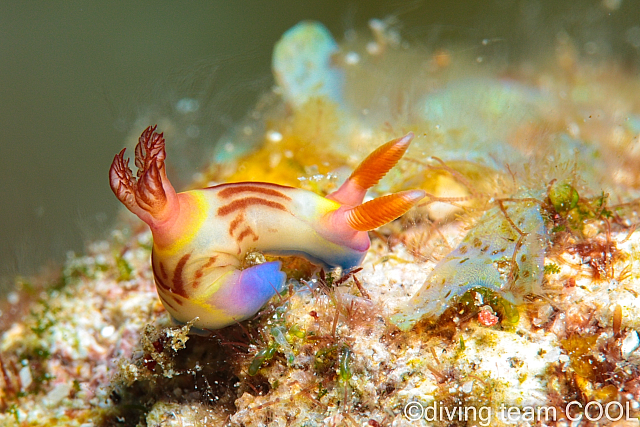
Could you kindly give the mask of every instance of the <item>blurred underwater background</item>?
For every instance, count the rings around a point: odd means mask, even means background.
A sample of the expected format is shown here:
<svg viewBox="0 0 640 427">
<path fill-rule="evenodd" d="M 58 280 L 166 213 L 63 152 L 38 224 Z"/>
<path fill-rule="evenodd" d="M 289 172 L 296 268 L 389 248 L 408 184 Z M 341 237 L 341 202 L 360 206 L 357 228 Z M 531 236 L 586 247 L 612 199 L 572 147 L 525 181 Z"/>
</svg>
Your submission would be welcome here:
<svg viewBox="0 0 640 427">
<path fill-rule="evenodd" d="M 631 74 L 637 73 L 640 55 L 640 27 L 637 20 L 640 7 L 636 2 L 619 0 L 583 1 L 500 0 L 483 2 L 365 1 L 334 1 L 312 2 L 281 1 L 193 2 L 187 7 L 170 2 L 155 2 L 153 6 L 133 3 L 115 5 L 75 0 L 61 4 L 6 3 L 0 6 L 0 130 L 0 217 L 4 223 L 0 235 L 0 273 L 2 294 L 12 287 L 15 275 L 28 275 L 61 262 L 68 250 L 83 252 L 83 244 L 107 233 L 119 207 L 105 180 L 112 154 L 149 124 L 159 122 L 171 139 L 170 170 L 179 187 L 186 186 L 210 159 L 218 141 L 238 123 L 274 83 L 270 68 L 272 48 L 281 35 L 300 20 L 320 20 L 339 41 L 355 29 L 365 28 L 370 18 L 392 19 L 401 30 L 403 39 L 428 54 L 444 48 L 455 56 L 477 61 L 476 75 L 555 60 L 564 45 L 567 62 L 574 53 L 584 61 L 616 63 Z M 468 112 L 460 111 L 460 121 Z"/>
</svg>

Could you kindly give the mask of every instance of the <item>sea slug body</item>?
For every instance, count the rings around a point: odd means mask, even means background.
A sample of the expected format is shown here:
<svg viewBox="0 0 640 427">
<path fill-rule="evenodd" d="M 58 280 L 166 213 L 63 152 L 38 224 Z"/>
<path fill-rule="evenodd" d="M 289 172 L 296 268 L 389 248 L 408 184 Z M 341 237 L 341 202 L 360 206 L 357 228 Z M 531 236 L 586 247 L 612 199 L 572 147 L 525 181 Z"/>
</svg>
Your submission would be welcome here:
<svg viewBox="0 0 640 427">
<path fill-rule="evenodd" d="M 328 267 L 352 268 L 361 262 L 371 244 L 367 232 L 399 217 L 426 195 L 422 190 L 405 191 L 378 198 L 362 204 L 367 189 L 376 184 L 401 158 L 413 138 L 412 134 L 388 142 L 368 156 L 337 191 L 325 197 L 302 189 L 261 182 L 240 182 L 177 193 L 166 176 L 164 137 L 149 126 L 143 133 L 135 150 L 136 180 L 124 158 L 124 149 L 114 158 L 110 171 L 110 185 L 115 195 L 127 208 L 150 226 L 153 235 L 152 268 L 159 298 L 175 321 L 185 323 L 195 319 L 194 327 L 204 330 L 218 329 L 251 317 L 273 296 L 282 289 L 286 279 L 279 262 L 266 262 L 242 270 L 241 265 L 247 253 L 254 250 L 273 255 L 300 255 L 314 263 Z"/>
</svg>

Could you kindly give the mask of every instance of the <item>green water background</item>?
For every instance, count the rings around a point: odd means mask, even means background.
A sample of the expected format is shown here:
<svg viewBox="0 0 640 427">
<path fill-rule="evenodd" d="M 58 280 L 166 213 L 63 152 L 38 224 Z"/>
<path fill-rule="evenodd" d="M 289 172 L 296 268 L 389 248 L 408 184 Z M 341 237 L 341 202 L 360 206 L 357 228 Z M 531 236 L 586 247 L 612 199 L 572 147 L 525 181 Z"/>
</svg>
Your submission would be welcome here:
<svg viewBox="0 0 640 427">
<path fill-rule="evenodd" d="M 176 104 L 181 99 L 197 99 L 200 106 L 198 117 L 190 119 L 199 131 L 184 149 L 185 157 L 173 165 L 184 182 L 202 163 L 204 155 L 224 132 L 240 120 L 257 100 L 259 95 L 271 87 L 270 59 L 273 46 L 283 32 L 304 18 L 322 21 L 339 41 L 349 29 L 364 29 L 369 19 L 395 15 L 402 24 L 402 35 L 428 52 L 445 41 L 465 43 L 472 52 L 491 40 L 493 59 L 506 62 L 539 61 L 552 56 L 558 36 L 569 36 L 582 56 L 595 61 L 616 60 L 637 76 L 640 39 L 640 1 L 544 1 L 522 0 L 412 2 L 367 1 L 313 1 L 92 2 L 75 0 L 62 2 L 1 2 L 0 7 L 0 254 L 0 291 L 10 290 L 15 274 L 31 274 L 43 266 L 61 262 L 68 250 L 82 251 L 84 242 L 105 236 L 120 206 L 108 187 L 107 171 L 114 154 L 123 147 L 126 135 L 143 130 L 139 122 L 143 117 L 177 117 Z"/>
</svg>

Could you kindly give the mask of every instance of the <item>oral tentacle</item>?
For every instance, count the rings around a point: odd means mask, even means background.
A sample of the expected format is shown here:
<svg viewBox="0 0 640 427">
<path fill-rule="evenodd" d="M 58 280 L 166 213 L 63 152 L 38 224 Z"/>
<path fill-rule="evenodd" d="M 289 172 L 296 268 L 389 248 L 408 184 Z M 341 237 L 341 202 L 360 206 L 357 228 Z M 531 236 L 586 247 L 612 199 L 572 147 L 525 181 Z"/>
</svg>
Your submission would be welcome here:
<svg viewBox="0 0 640 427">
<path fill-rule="evenodd" d="M 337 201 L 342 204 L 354 206 L 362 203 L 367 190 L 378 183 L 397 163 L 407 150 L 414 136 L 411 131 L 408 134 L 400 138 L 392 140 L 381 146 L 364 159 L 340 188 L 333 193 L 328 195 L 327 198 Z"/>
<path fill-rule="evenodd" d="M 350 209 L 345 212 L 345 219 L 347 224 L 356 231 L 370 231 L 394 220 L 404 214 L 426 196 L 426 192 L 422 190 L 410 190 L 377 198 Z"/>
</svg>

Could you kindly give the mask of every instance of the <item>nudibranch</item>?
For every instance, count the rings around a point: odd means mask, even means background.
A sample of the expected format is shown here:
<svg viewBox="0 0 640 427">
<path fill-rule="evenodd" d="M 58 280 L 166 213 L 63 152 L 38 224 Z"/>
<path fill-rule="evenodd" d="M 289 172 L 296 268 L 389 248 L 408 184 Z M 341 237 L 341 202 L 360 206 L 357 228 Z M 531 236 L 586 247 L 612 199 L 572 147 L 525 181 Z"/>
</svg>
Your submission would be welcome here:
<svg viewBox="0 0 640 427">
<path fill-rule="evenodd" d="M 152 266 L 158 296 L 173 319 L 179 323 L 194 321 L 194 326 L 203 330 L 218 329 L 251 317 L 273 296 L 283 288 L 286 278 L 279 261 L 265 262 L 242 270 L 242 263 L 247 253 L 253 251 L 276 255 L 298 255 L 324 267 L 350 269 L 360 264 L 371 244 L 367 232 L 399 217 L 425 196 L 423 190 L 409 190 L 381 197 L 362 203 L 367 190 L 378 182 L 402 157 L 413 137 L 411 133 L 382 145 L 365 159 L 338 190 L 324 197 L 306 190 L 263 182 L 237 182 L 177 193 L 167 178 L 165 164 L 165 141 L 162 133 L 156 133 L 156 127 L 148 127 L 142 134 L 135 149 L 136 179 L 132 174 L 124 155 L 125 149 L 115 156 L 110 169 L 110 185 L 117 198 L 132 212 L 149 225 L 153 235 Z"/>
</svg>

